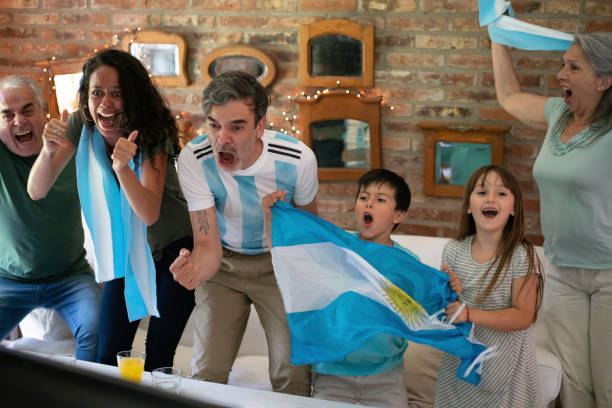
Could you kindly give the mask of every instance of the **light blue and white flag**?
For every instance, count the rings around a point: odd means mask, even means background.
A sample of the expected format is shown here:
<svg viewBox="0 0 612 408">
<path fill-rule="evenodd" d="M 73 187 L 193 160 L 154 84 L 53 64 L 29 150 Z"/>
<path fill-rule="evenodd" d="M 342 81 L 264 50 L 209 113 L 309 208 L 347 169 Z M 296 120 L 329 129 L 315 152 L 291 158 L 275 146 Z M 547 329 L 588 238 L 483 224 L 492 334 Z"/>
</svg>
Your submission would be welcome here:
<svg viewBox="0 0 612 408">
<path fill-rule="evenodd" d="M 514 18 L 514 13 L 510 2 L 502 0 L 479 0 L 479 20 L 480 26 L 488 26 L 489 35 L 492 40 L 501 44 L 525 50 L 567 50 L 573 41 L 573 35 L 528 23 L 523 22 Z M 503 14 L 508 10 L 508 15 Z"/>
<path fill-rule="evenodd" d="M 132 210 L 125 194 L 116 181 L 106 149 L 103 137 L 95 126 L 92 132 L 87 126 L 83 127 L 76 156 L 77 182 L 83 215 L 91 234 L 95 255 L 95 270 L 97 282 L 104 282 L 119 278 L 125 278 L 125 289 L 124 293 L 129 320 L 134 321 L 150 315 L 159 316 L 157 309 L 155 267 L 146 236 L 146 226 Z M 140 165 L 136 168 L 133 158 L 129 164 L 140 180 Z"/>
<path fill-rule="evenodd" d="M 279 287 L 282 295 L 291 333 L 291 362 L 295 365 L 337 361 L 362 346 L 375 335 L 383 332 L 437 348 L 459 357 L 461 361 L 457 376 L 473 384 L 478 384 L 480 380 L 481 363 L 491 352 L 472 337 L 472 323 L 451 324 L 444 322 L 443 311 L 448 302 L 457 298 L 448 285 L 448 275 L 421 263 L 401 249 L 365 241 L 311 214 L 294 208 L 279 201 L 272 209 L 272 260 Z"/>
</svg>

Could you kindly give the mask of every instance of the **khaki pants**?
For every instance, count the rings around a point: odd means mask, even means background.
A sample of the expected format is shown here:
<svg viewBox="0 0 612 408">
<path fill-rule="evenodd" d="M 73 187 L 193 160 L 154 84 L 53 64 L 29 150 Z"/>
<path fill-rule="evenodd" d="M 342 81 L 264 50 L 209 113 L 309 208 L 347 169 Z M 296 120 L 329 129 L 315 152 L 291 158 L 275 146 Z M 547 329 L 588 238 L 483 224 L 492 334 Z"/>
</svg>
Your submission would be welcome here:
<svg viewBox="0 0 612 408">
<path fill-rule="evenodd" d="M 358 376 L 341 376 L 321 374 L 313 372 L 313 397 L 323 399 L 384 408 L 408 408 L 408 396 L 404 380 L 404 368 L 401 364 L 390 370 L 377 374 Z"/>
<path fill-rule="evenodd" d="M 612 353 L 612 270 L 590 270 L 552 266 L 546 275 L 545 288 L 545 303 L 541 311 L 547 332 L 548 345 L 561 362 L 563 373 L 561 400 L 563 407 L 568 408 L 612 407 L 612 365 L 608 362 Z"/>
<path fill-rule="evenodd" d="M 250 304 L 254 305 L 265 332 L 268 345 L 269 371 L 272 386 L 275 391 L 304 396 L 310 396 L 310 366 L 291 366 L 290 361 L 290 334 L 282 300 L 273 271 L 270 254 L 244 255 L 223 249 L 223 258 L 220 269 L 216 275 L 196 288 L 195 293 L 196 306 L 194 310 L 194 343 L 191 363 L 192 377 L 219 383 L 227 383 L 229 374 L 243 337 L 250 311 Z"/>
</svg>

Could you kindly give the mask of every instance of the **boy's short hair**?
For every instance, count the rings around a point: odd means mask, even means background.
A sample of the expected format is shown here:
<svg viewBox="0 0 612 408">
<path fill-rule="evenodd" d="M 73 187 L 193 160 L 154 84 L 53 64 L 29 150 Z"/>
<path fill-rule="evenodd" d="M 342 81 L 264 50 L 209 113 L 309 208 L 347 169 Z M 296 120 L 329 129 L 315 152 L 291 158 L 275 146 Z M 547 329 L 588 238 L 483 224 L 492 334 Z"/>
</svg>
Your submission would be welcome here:
<svg viewBox="0 0 612 408">
<path fill-rule="evenodd" d="M 359 178 L 356 199 L 357 200 L 362 189 L 372 184 L 386 184 L 393 188 L 395 191 L 396 210 L 407 211 L 411 201 L 411 193 L 408 185 L 402 177 L 392 171 L 384 169 L 372 169 Z"/>
</svg>

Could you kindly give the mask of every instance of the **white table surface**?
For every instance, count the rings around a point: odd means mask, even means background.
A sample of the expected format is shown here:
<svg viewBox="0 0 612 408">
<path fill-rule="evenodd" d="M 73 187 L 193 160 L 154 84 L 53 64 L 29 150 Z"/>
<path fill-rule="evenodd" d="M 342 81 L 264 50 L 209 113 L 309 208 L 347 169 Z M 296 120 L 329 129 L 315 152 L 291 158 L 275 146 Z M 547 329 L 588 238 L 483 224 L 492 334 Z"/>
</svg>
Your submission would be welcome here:
<svg viewBox="0 0 612 408">
<path fill-rule="evenodd" d="M 293 408 L 303 407 L 316 408 L 346 408 L 354 406 L 350 404 L 279 393 L 270 391 L 247 388 L 202 381 L 183 377 L 179 394 L 189 398 L 223 406 L 242 408 L 270 408 L 274 407 Z M 78 360 L 77 367 L 93 371 L 97 373 L 119 378 L 118 367 L 111 366 Z M 144 371 L 141 383 L 144 386 L 152 387 L 151 374 Z"/>
</svg>

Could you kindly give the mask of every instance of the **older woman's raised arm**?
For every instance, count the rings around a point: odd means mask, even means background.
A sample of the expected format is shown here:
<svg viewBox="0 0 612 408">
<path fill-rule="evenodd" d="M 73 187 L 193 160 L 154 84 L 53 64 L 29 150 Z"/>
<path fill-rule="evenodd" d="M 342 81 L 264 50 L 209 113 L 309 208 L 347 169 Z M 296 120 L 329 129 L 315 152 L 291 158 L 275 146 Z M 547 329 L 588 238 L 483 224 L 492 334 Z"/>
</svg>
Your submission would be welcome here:
<svg viewBox="0 0 612 408">
<path fill-rule="evenodd" d="M 537 127 L 546 127 L 545 106 L 548 97 L 530 93 L 523 92 L 517 76 L 514 70 L 507 46 L 492 42 L 492 57 L 496 91 L 498 102 L 507 112 L 526 124 Z"/>
</svg>

